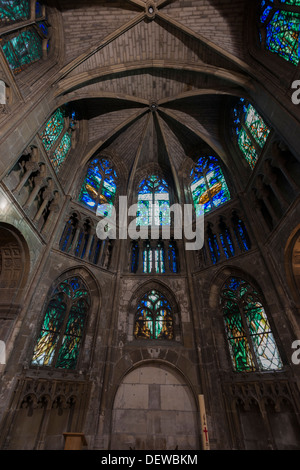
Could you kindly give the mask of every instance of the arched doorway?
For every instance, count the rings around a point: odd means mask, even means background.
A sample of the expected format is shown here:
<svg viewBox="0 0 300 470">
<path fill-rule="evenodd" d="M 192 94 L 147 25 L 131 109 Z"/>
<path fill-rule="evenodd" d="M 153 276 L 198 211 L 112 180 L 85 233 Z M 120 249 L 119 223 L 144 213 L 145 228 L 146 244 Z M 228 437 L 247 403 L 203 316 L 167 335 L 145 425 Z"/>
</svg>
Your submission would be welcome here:
<svg viewBox="0 0 300 470">
<path fill-rule="evenodd" d="M 194 450 L 199 449 L 200 444 L 198 418 L 198 413 L 195 399 L 189 386 L 180 374 L 169 366 L 162 363 L 152 362 L 148 364 L 143 364 L 129 372 L 123 379 L 117 391 L 114 402 L 112 420 L 111 448 L 117 450 L 128 450 L 132 448 L 138 450 L 175 450 Z"/>
<path fill-rule="evenodd" d="M 22 298 L 23 289 L 26 283 L 29 270 L 29 252 L 28 247 L 23 237 L 13 226 L 4 223 L 0 223 L 0 316 L 1 322 L 0 335 L 0 339 L 4 341 L 7 339 L 12 323 L 20 309 Z"/>
</svg>

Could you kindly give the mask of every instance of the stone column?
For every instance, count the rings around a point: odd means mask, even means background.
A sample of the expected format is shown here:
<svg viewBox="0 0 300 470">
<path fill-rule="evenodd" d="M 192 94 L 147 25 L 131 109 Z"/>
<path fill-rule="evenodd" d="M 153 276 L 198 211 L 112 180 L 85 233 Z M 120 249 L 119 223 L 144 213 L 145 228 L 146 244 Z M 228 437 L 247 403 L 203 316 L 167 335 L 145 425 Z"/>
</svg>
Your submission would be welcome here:
<svg viewBox="0 0 300 470">
<path fill-rule="evenodd" d="M 38 162 L 32 161 L 28 161 L 25 165 L 25 172 L 18 185 L 17 186 L 13 191 L 13 192 L 15 195 L 19 195 L 19 194 L 31 175 L 33 173 L 39 170 L 40 167 Z"/>
<path fill-rule="evenodd" d="M 46 169 L 44 165 L 42 165 L 40 170 L 40 174 L 35 178 L 34 179 L 35 186 L 28 198 L 23 207 L 24 210 L 28 209 L 34 201 L 37 196 L 39 192 L 43 187 L 47 185 L 46 173 Z"/>
<path fill-rule="evenodd" d="M 33 220 L 33 222 L 35 222 L 37 223 L 42 215 L 48 203 L 54 198 L 52 186 L 54 185 L 52 184 L 50 184 L 50 185 L 45 191 L 43 195 L 43 201 L 38 211 Z"/>
<path fill-rule="evenodd" d="M 271 165 L 270 161 L 265 161 L 264 163 L 264 167 L 265 173 L 269 179 L 270 185 L 280 204 L 284 210 L 287 210 L 289 204 L 288 203 L 283 196 L 281 191 L 278 187 L 277 182 L 277 178 Z"/>
</svg>

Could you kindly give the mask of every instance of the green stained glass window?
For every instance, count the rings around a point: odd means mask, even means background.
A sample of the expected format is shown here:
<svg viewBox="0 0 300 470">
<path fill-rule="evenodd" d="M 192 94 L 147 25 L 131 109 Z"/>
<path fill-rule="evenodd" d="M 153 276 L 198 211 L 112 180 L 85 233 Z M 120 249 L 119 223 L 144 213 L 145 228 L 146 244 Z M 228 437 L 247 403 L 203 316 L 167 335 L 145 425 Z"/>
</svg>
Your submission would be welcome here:
<svg viewBox="0 0 300 470">
<path fill-rule="evenodd" d="M 207 213 L 230 200 L 230 193 L 223 173 L 217 158 L 213 156 L 207 157 L 200 157 L 190 173 L 191 182 L 191 186 L 190 186 L 197 217 L 203 213 Z"/>
<path fill-rule="evenodd" d="M 167 339 L 169 340 L 174 338 L 174 332 L 173 317 L 171 307 L 167 299 L 159 292 L 155 290 L 151 290 L 145 294 L 139 302 L 136 314 L 134 330 L 134 337 L 137 339 Z"/>
<path fill-rule="evenodd" d="M 61 133 L 64 128 L 65 122 L 64 117 L 64 112 L 62 108 L 58 108 L 51 116 L 42 132 L 40 133 L 40 137 L 46 151 L 50 151 L 58 139 Z"/>
<path fill-rule="evenodd" d="M 245 118 L 245 123 L 248 128 L 258 144 L 262 147 L 264 146 L 268 137 L 270 130 L 262 118 L 257 112 L 251 104 L 249 104 L 247 110 Z"/>
<path fill-rule="evenodd" d="M 97 157 L 92 160 L 89 165 L 87 171 L 79 196 L 79 201 L 92 210 L 96 211 L 97 215 L 105 217 L 111 215 L 111 209 L 115 200 L 117 189 L 117 174 L 110 160 L 104 157 Z"/>
<path fill-rule="evenodd" d="M 238 372 L 249 372 L 257 370 L 268 371 L 280 370 L 282 367 L 282 363 L 277 346 L 268 321 L 265 310 L 260 300 L 259 295 L 255 289 L 245 281 L 241 279 L 232 277 L 224 284 L 221 295 L 221 304 L 225 326 L 226 333 L 234 369 Z"/>
<path fill-rule="evenodd" d="M 72 132 L 68 131 L 63 136 L 60 143 L 50 158 L 52 165 L 57 173 L 59 169 L 69 152 L 71 148 L 71 133 Z"/>
<path fill-rule="evenodd" d="M 30 15 L 30 0 L 0 0 L 0 25 L 13 22 L 29 19 Z"/>
<path fill-rule="evenodd" d="M 260 18 L 261 24 L 261 41 L 267 50 L 278 55 L 294 65 L 298 65 L 300 56 L 299 34 L 300 32 L 300 8 L 298 12 L 294 10 L 289 10 L 289 7 L 300 7 L 300 4 L 299 0 L 281 0 L 279 5 L 274 3 L 273 0 L 263 0 L 261 3 L 261 14 Z"/>
<path fill-rule="evenodd" d="M 233 126 L 238 146 L 244 157 L 252 169 L 254 168 L 256 164 L 261 152 L 265 145 L 271 130 L 260 115 L 250 103 L 246 102 L 246 99 L 241 98 L 233 109 Z"/>
<path fill-rule="evenodd" d="M 137 226 L 148 226 L 153 225 L 157 226 L 162 225 L 170 225 L 170 206 L 168 185 L 164 179 L 152 174 L 151 176 L 143 180 L 139 185 L 138 198 Z"/>
<path fill-rule="evenodd" d="M 41 329 L 35 346 L 31 363 L 35 366 L 45 366 L 66 369 L 74 369 L 77 364 L 80 347 L 89 307 L 89 296 L 86 288 L 83 282 L 79 278 L 75 277 L 61 282 L 54 291 L 47 305 Z"/>
<path fill-rule="evenodd" d="M 239 133 L 238 140 L 238 144 L 240 149 L 244 155 L 251 168 L 253 169 L 258 159 L 258 155 L 256 149 L 253 145 L 252 142 L 247 133 L 244 129 L 241 129 Z"/>
<path fill-rule="evenodd" d="M 1 45 L 6 58 L 12 70 L 17 73 L 24 69 L 28 65 L 42 58 L 43 54 L 42 45 L 42 39 L 34 27 L 30 27 L 14 35 L 1 38 Z"/>
</svg>

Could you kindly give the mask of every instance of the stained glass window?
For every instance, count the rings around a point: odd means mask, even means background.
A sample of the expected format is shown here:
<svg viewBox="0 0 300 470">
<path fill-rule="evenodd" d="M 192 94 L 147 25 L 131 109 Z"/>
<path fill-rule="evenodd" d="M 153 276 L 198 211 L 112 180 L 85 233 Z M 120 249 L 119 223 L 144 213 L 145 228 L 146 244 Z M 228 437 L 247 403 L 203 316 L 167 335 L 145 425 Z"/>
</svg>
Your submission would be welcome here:
<svg viewBox="0 0 300 470">
<path fill-rule="evenodd" d="M 72 142 L 71 131 L 67 131 L 63 136 L 60 142 L 60 143 L 52 155 L 51 154 L 50 160 L 56 172 L 58 172 L 59 169 L 61 165 L 70 151 Z"/>
<path fill-rule="evenodd" d="M 271 52 L 277 54 L 284 59 L 294 65 L 298 65 L 300 56 L 299 38 L 300 26 L 300 8 L 298 12 L 289 8 L 289 7 L 300 7 L 300 0 L 281 0 L 279 5 L 272 0 L 262 0 L 261 5 L 260 21 L 261 29 L 260 38 L 264 47 Z"/>
<path fill-rule="evenodd" d="M 226 227 L 220 234 L 220 240 L 222 245 L 223 251 L 227 259 L 233 256 L 235 252 L 234 249 L 232 238 L 228 228 Z"/>
<path fill-rule="evenodd" d="M 41 139 L 43 144 L 46 151 L 50 151 L 51 149 L 57 141 L 61 133 L 64 128 L 65 122 L 65 114 L 63 108 L 58 108 L 51 116 L 42 132 L 40 134 Z"/>
<path fill-rule="evenodd" d="M 160 243 L 158 243 L 156 248 L 155 249 L 155 270 L 156 274 L 160 274 L 165 273 L 165 252 L 164 245 L 161 241 Z"/>
<path fill-rule="evenodd" d="M 72 369 L 76 368 L 82 338 L 90 303 L 88 293 L 86 287 L 79 277 L 72 277 L 60 283 L 53 292 L 50 300 L 47 305 L 40 333 L 35 346 L 32 359 L 31 364 L 35 366 L 43 366 L 66 369 Z"/>
<path fill-rule="evenodd" d="M 221 304 L 227 338 L 234 370 L 238 372 L 249 372 L 257 370 L 266 371 L 274 371 L 282 368 L 282 363 L 278 349 L 264 308 L 261 302 L 258 292 L 248 283 L 241 278 L 232 277 L 224 284 L 221 295 Z"/>
<path fill-rule="evenodd" d="M 49 47 L 48 38 L 48 25 L 42 6 L 37 2 L 36 13 L 31 16 L 31 1 L 0 0 L 0 25 L 5 24 L 12 25 L 0 38 L 0 45 L 11 69 L 15 75 L 20 72 L 29 65 L 39 60 L 45 56 L 45 50 Z M 18 29 L 13 24 L 17 22 L 20 22 Z"/>
<path fill-rule="evenodd" d="M 26 30 L 16 34 L 11 37 L 5 37 L 1 39 L 2 48 L 8 62 L 12 70 L 16 73 L 21 71 L 28 65 L 42 58 L 43 54 L 42 45 L 42 39 L 34 28 L 32 26 Z"/>
<path fill-rule="evenodd" d="M 72 133 L 75 130 L 77 117 L 73 110 L 69 111 L 67 104 L 66 106 L 58 108 L 51 116 L 42 130 L 39 134 L 44 147 L 48 154 L 52 165 L 56 173 L 58 173 L 62 165 L 69 153 L 72 147 Z"/>
<path fill-rule="evenodd" d="M 110 215 L 110 211 L 107 210 L 107 206 L 113 206 L 115 199 L 117 188 L 117 174 L 110 160 L 106 158 L 96 157 L 89 164 L 85 178 L 79 197 L 79 201 L 93 211 L 97 211 L 97 215 L 105 217 Z"/>
<path fill-rule="evenodd" d="M 17 21 L 29 19 L 30 15 L 30 0 L 0 0 L 0 25 Z"/>
<path fill-rule="evenodd" d="M 230 200 L 230 193 L 224 176 L 217 158 L 213 156 L 207 157 L 200 157 L 190 173 L 191 183 L 191 188 L 192 196 L 197 216 L 202 214 L 203 209 L 197 206 L 201 204 L 204 209 L 204 214 L 216 208 Z"/>
<path fill-rule="evenodd" d="M 207 232 L 207 244 L 210 256 L 211 259 L 213 264 L 215 264 L 220 261 L 220 251 L 216 235 L 214 234 L 210 228 L 209 228 Z"/>
<path fill-rule="evenodd" d="M 134 337 L 137 339 L 164 339 L 171 340 L 174 336 L 174 332 L 173 317 L 171 307 L 167 299 L 159 292 L 155 290 L 151 290 L 143 296 L 139 303 L 136 314 L 134 330 Z"/>
<path fill-rule="evenodd" d="M 131 271 L 132 273 L 136 273 L 138 269 L 139 263 L 139 245 L 137 241 L 133 241 L 132 244 L 131 251 Z"/>
<path fill-rule="evenodd" d="M 153 225 L 157 226 L 162 225 L 170 225 L 170 206 L 168 185 L 165 180 L 157 176 L 153 175 L 140 182 L 138 196 L 138 202 L 137 225 L 140 226 L 146 226 Z"/>
<path fill-rule="evenodd" d="M 246 102 L 246 99 L 241 98 L 233 109 L 233 126 L 238 146 L 249 165 L 253 169 L 266 142 L 270 133 L 270 129 L 263 119 L 250 103 Z"/>
<path fill-rule="evenodd" d="M 251 246 L 251 242 L 245 225 L 242 219 L 234 212 L 232 219 L 233 224 L 233 228 L 236 240 L 238 244 L 241 251 L 244 252 L 250 250 Z"/>
</svg>

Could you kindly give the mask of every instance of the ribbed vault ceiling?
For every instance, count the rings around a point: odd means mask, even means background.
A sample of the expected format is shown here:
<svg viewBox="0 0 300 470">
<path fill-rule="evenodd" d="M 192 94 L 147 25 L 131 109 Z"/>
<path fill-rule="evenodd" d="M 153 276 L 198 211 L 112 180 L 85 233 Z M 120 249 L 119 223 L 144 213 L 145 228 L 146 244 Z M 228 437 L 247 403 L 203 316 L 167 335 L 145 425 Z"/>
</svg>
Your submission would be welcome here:
<svg viewBox="0 0 300 470">
<path fill-rule="evenodd" d="M 88 146 L 90 153 L 103 149 L 109 149 L 119 155 L 130 174 L 137 172 L 149 164 L 159 164 L 174 175 L 181 169 L 186 157 L 196 158 L 198 152 L 208 146 L 230 167 L 230 160 L 224 147 L 223 131 L 226 120 L 224 105 L 228 100 L 228 96 L 243 96 L 250 82 L 244 46 L 245 0 L 175 0 L 163 1 L 125 0 L 119 1 L 89 0 L 74 6 L 75 2 L 68 0 L 58 0 L 54 3 L 62 15 L 65 43 L 65 64 L 58 75 L 55 84 L 56 97 L 60 103 L 73 102 L 88 123 Z"/>
</svg>

